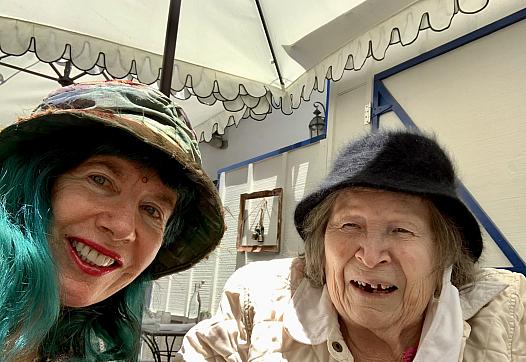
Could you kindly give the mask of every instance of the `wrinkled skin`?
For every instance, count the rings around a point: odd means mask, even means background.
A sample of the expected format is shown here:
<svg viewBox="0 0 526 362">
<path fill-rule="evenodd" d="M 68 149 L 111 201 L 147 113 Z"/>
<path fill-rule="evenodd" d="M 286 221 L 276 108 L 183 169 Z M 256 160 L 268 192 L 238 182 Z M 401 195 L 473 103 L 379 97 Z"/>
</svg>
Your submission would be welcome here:
<svg viewBox="0 0 526 362">
<path fill-rule="evenodd" d="M 380 354 L 384 348 L 394 360 L 408 347 L 417 345 L 426 308 L 432 297 L 437 285 L 437 275 L 433 253 L 433 238 L 430 222 L 430 213 L 426 202 L 418 197 L 400 193 L 368 189 L 344 190 L 337 198 L 331 212 L 325 235 L 326 281 L 330 297 L 340 316 L 341 329 L 354 355 Z M 376 286 L 378 291 L 360 288 L 365 283 Z"/>
</svg>

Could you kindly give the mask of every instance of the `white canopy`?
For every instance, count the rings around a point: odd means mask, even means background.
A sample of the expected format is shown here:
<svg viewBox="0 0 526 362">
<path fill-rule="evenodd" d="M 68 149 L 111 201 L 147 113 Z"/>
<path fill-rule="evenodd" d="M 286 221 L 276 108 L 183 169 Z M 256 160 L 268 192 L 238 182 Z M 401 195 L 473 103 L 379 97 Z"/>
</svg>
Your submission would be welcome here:
<svg viewBox="0 0 526 362">
<path fill-rule="evenodd" d="M 227 111 L 218 113 L 194 127 L 202 139 L 208 139 L 216 128 L 221 134 L 226 125 L 249 115 L 261 119 L 275 107 L 288 114 L 304 100 L 308 100 L 313 89 L 323 91 L 326 77 L 338 81 L 345 70 L 361 68 L 368 57 L 383 60 L 389 45 L 399 43 L 403 45 L 413 43 L 422 30 L 442 31 L 448 28 L 457 13 L 475 14 L 485 8 L 490 0 L 314 0 L 261 1 L 261 12 L 264 17 L 275 56 L 274 61 L 262 24 L 256 1 L 238 0 L 182 0 L 174 68 L 171 85 L 172 91 L 187 96 L 194 94 L 200 102 L 211 105 L 220 100 Z M 32 51 L 43 62 L 53 62 L 63 58 L 69 59 L 79 69 L 88 70 L 97 65 L 106 69 L 111 76 L 121 78 L 133 73 L 141 82 L 154 83 L 159 79 L 163 53 L 169 0 L 134 1 L 130 0 L 92 0 L 88 2 L 61 0 L 2 0 L 0 8 L 0 48 L 3 53 L 17 56 Z M 524 4 L 523 0 L 492 0 L 508 4 Z M 279 66 L 281 82 L 278 75 L 275 62 Z"/>
</svg>

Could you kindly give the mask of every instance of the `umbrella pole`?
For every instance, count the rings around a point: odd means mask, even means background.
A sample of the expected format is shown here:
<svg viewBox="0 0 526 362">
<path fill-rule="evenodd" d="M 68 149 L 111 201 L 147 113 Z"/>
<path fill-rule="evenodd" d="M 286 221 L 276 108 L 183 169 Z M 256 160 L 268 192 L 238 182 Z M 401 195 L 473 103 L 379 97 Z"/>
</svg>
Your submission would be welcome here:
<svg viewBox="0 0 526 362">
<path fill-rule="evenodd" d="M 173 70 L 178 29 L 181 4 L 181 0 L 170 0 L 169 10 L 168 15 L 164 49 L 160 79 L 160 91 L 167 96 L 170 97 Z"/>
<path fill-rule="evenodd" d="M 255 0 L 255 1 L 260 19 L 263 27 L 267 42 L 268 46 L 269 46 L 272 58 L 272 61 L 275 67 L 279 80 L 281 87 L 284 88 L 284 82 L 282 77 L 277 59 L 275 55 L 274 49 L 270 36 L 265 19 L 259 0 Z"/>
</svg>

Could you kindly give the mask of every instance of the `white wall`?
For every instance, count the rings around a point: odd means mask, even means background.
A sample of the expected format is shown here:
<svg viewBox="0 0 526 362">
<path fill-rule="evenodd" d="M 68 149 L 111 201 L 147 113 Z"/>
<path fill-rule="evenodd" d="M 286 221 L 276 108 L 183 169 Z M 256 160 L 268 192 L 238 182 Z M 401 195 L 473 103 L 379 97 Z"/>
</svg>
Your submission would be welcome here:
<svg viewBox="0 0 526 362">
<path fill-rule="evenodd" d="M 387 88 L 420 129 L 437 135 L 438 139 L 449 151 L 457 166 L 457 170 L 464 184 L 522 258 L 526 260 L 526 228 L 522 221 L 526 216 L 526 122 L 526 108 L 522 105 L 526 96 L 525 79 L 526 46 L 522 38 L 526 32 L 526 21 L 522 21 L 392 76 L 384 81 Z M 332 120 L 330 134 L 329 160 L 333 158 L 341 144 L 351 136 L 359 134 L 370 129 L 363 121 L 363 107 L 370 102 L 373 75 L 384 69 L 377 63 L 368 67 L 369 82 L 366 75 L 345 80 L 333 88 L 335 94 L 331 101 Z M 503 267 L 510 266 L 509 262 L 489 235 L 484 231 L 485 251 L 481 259 L 482 265 Z M 403 127 L 397 116 L 391 111 L 380 118 L 381 128 Z M 408 56 L 400 53 L 396 56 L 403 59 Z"/>
<path fill-rule="evenodd" d="M 202 141 L 199 146 L 203 157 L 203 166 L 208 175 L 213 179 L 217 179 L 217 170 L 233 164 L 247 160 L 309 138 L 308 123 L 312 120 L 314 108 L 312 104 L 317 101 L 325 105 L 325 93 L 313 91 L 309 101 L 303 101 L 298 109 L 290 115 L 285 115 L 279 110 L 275 110 L 262 121 L 256 121 L 252 119 L 243 119 L 237 127 L 233 125 L 226 128 L 226 137 L 229 143 L 227 149 L 217 149 Z"/>
<path fill-rule="evenodd" d="M 432 60 L 411 68 L 387 79 L 384 83 L 420 129 L 435 133 L 440 141 L 449 151 L 456 162 L 457 170 L 464 184 L 489 216 L 522 257 L 526 260 L 526 227 L 523 221 L 526 216 L 526 121 L 526 109 L 523 104 L 526 94 L 524 84 L 526 80 L 526 46 L 523 40 L 526 29 L 526 21 L 522 21 Z M 483 264 L 493 266 L 510 266 L 508 261 L 490 238 L 486 236 L 487 249 L 483 256 Z"/>
</svg>

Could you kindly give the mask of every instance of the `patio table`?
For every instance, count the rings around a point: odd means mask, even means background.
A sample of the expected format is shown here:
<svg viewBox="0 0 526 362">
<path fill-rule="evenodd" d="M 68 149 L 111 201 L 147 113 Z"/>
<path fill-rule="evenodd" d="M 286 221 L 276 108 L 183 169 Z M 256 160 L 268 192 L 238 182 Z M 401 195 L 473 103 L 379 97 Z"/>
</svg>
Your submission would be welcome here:
<svg viewBox="0 0 526 362">
<path fill-rule="evenodd" d="M 196 323 L 173 323 L 169 324 L 143 324 L 141 337 L 151 351 L 155 362 L 162 362 L 162 357 L 166 357 L 166 361 L 170 361 L 177 351 L 174 351 L 174 347 L 176 338 L 184 336 Z M 164 339 L 164 347 L 161 347 L 156 338 Z M 171 342 L 169 341 L 171 337 Z"/>
</svg>

